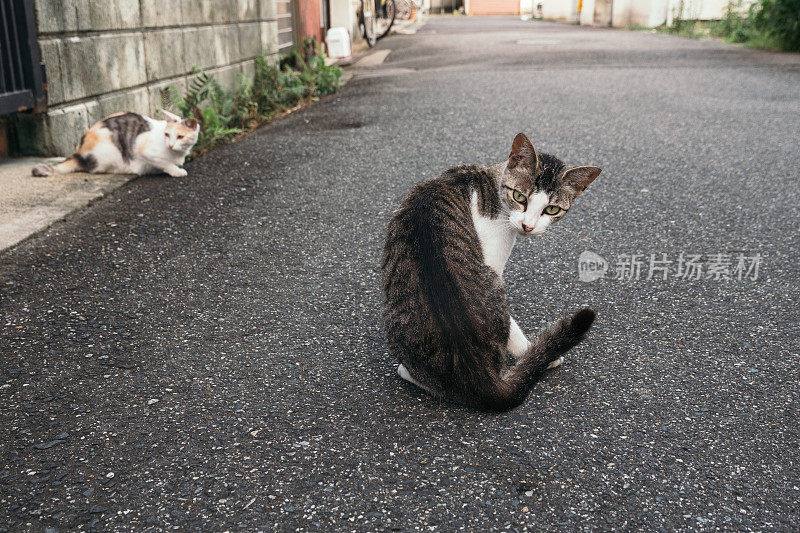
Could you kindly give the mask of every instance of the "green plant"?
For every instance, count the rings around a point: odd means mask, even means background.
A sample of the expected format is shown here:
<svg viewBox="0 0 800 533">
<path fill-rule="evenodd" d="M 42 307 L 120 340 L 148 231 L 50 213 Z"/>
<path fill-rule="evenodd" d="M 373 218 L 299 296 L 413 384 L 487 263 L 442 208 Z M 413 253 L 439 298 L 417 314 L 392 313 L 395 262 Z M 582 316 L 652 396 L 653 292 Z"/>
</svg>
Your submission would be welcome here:
<svg viewBox="0 0 800 533">
<path fill-rule="evenodd" d="M 669 28 L 670 33 L 673 33 L 681 35 L 685 35 L 690 24 L 693 29 L 693 21 L 691 21 L 684 19 L 684 12 L 685 8 L 684 4 L 684 0 L 679 0 L 678 4 L 673 10 L 673 17 L 672 24 Z"/>
<path fill-rule="evenodd" d="M 653 29 L 658 32 L 670 33 L 693 38 L 709 35 L 721 38 L 733 43 L 741 43 L 748 47 L 764 49 L 774 49 L 788 51 L 800 51 L 800 0 L 759 0 L 747 9 L 743 8 L 743 0 L 731 0 L 727 7 L 725 14 L 721 20 L 707 22 L 684 18 L 684 2 L 680 0 L 674 12 L 672 26 L 663 25 Z M 638 27 L 630 27 L 630 29 L 641 29 Z"/>
<path fill-rule="evenodd" d="M 201 151 L 243 131 L 237 125 L 238 114 L 242 111 L 236 104 L 236 98 L 221 86 L 217 80 L 199 69 L 195 69 L 196 77 L 192 79 L 185 94 L 181 96 L 176 87 L 171 85 L 161 91 L 162 104 L 168 109 L 172 107 L 176 108 L 184 118 L 192 117 L 196 119 L 200 125 L 200 133 L 195 147 L 195 151 Z"/>
<path fill-rule="evenodd" d="M 750 8 L 750 19 L 752 19 L 753 26 L 767 41 L 771 41 L 778 48 L 785 51 L 800 51 L 800 0 L 761 0 Z"/>
<path fill-rule="evenodd" d="M 258 56 L 255 61 L 255 73 L 252 79 L 239 74 L 237 86 L 229 92 L 216 79 L 197 68 L 193 70 L 196 75 L 189 84 L 185 94 L 181 94 L 175 86 L 171 85 L 161 90 L 161 102 L 163 108 L 177 110 L 184 118 L 193 117 L 200 123 L 201 131 L 193 153 L 202 152 L 243 132 L 254 128 L 273 118 L 275 114 L 291 108 L 304 99 L 315 98 L 333 93 L 337 90 L 342 72 L 339 67 L 326 65 L 320 44 L 313 37 L 302 40 L 299 48 L 292 49 L 274 65 L 264 56 Z"/>
<path fill-rule="evenodd" d="M 749 10 L 743 10 L 741 0 L 737 0 L 730 3 L 722 20 L 712 24 L 711 31 L 713 35 L 724 38 L 729 42 L 742 43 L 749 47 L 756 48 L 778 49 L 788 51 L 800 51 L 800 0 L 762 0 L 751 5 Z"/>
<path fill-rule="evenodd" d="M 324 56 L 316 55 L 309 60 L 309 67 L 316 75 L 315 85 L 317 93 L 322 96 L 334 93 L 337 89 L 341 79 L 342 71 L 338 66 L 325 64 Z"/>
<path fill-rule="evenodd" d="M 711 34 L 715 36 L 724 38 L 730 42 L 741 43 L 746 42 L 752 38 L 754 34 L 751 20 L 746 16 L 742 12 L 741 0 L 738 0 L 729 2 L 724 16 L 721 20 L 711 23 Z"/>
</svg>

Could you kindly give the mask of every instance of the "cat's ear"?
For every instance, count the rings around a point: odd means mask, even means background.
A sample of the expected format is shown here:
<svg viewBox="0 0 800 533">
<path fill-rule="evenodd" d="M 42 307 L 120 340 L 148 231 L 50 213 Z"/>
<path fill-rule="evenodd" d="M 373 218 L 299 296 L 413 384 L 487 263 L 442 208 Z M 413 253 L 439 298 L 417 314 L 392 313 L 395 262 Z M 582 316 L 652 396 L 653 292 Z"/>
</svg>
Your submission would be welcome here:
<svg viewBox="0 0 800 533">
<path fill-rule="evenodd" d="M 162 108 L 161 111 L 165 117 L 167 122 L 180 122 L 181 119 L 182 118 Z"/>
<path fill-rule="evenodd" d="M 197 122 L 194 118 L 188 118 L 183 121 L 183 122 L 185 126 L 193 130 L 198 129 L 199 129 L 199 126 Z"/>
<path fill-rule="evenodd" d="M 538 168 L 538 157 L 535 149 L 528 137 L 523 133 L 518 133 L 513 142 L 511 152 L 508 161 L 508 169 L 520 168 L 524 168 L 535 174 Z"/>
<path fill-rule="evenodd" d="M 564 184 L 572 188 L 577 194 L 581 194 L 597 177 L 601 172 L 600 168 L 592 166 L 582 166 L 568 169 L 564 175 Z"/>
</svg>

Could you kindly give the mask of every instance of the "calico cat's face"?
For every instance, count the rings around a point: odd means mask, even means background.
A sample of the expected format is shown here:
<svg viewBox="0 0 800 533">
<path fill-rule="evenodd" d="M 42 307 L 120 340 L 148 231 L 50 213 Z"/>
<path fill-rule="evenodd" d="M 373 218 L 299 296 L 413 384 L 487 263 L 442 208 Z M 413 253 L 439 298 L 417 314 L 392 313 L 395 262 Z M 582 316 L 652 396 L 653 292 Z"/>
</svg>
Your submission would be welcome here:
<svg viewBox="0 0 800 533">
<path fill-rule="evenodd" d="M 190 118 L 177 122 L 168 122 L 165 132 L 165 141 L 172 151 L 188 153 L 197 141 L 199 130 L 199 126 L 195 119 Z"/>
<path fill-rule="evenodd" d="M 182 118 L 163 109 L 161 110 L 166 119 L 165 138 L 165 142 L 170 149 L 176 152 L 188 153 L 197 141 L 200 129 L 198 122 L 194 118 L 180 119 Z"/>
<path fill-rule="evenodd" d="M 552 224 L 563 218 L 572 205 L 575 199 L 601 172 L 601 168 L 590 166 L 569 168 L 557 158 L 548 154 L 537 154 L 531 142 L 524 134 L 520 133 L 515 138 L 506 168 L 502 176 L 500 196 L 507 210 L 509 224 L 521 235 L 540 235 Z"/>
</svg>

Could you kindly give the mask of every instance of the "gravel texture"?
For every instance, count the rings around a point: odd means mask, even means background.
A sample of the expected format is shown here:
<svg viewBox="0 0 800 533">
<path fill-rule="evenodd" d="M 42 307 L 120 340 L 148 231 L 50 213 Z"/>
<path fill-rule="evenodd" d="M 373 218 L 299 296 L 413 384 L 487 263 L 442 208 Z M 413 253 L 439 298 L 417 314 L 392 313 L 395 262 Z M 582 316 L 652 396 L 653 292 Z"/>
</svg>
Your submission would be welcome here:
<svg viewBox="0 0 800 533">
<path fill-rule="evenodd" d="M 0 531 L 39 530 L 425 530 L 781 530 L 800 530 L 799 332 L 798 135 L 800 128 L 800 57 L 651 34 L 494 18 L 434 17 L 417 35 L 386 38 L 378 47 L 393 50 L 382 66 L 362 71 L 339 93 L 192 162 L 188 178 L 144 177 L 0 257 L 0 292 L 2 321 Z M 458 163 L 490 164 L 505 158 L 516 132 L 526 131 L 537 147 L 571 163 L 600 165 L 605 170 L 550 235 L 518 243 L 505 272 L 513 315 L 527 332 L 587 303 L 599 312 L 591 336 L 536 388 L 528 402 L 512 413 L 490 416 L 434 400 L 398 378 L 381 332 L 378 263 L 387 220 L 411 185 Z M 590 249 L 613 262 L 618 254 L 761 253 L 763 260 L 758 280 L 578 280 L 577 257 Z"/>
</svg>

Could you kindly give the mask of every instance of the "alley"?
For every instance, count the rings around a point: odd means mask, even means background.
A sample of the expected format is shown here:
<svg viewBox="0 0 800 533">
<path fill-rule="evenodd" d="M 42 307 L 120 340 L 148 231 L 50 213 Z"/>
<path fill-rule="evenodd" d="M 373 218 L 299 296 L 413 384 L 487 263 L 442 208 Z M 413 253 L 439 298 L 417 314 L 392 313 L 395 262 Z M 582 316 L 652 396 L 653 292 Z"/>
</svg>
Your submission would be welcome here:
<svg viewBox="0 0 800 533">
<path fill-rule="evenodd" d="M 0 471 L 0 530 L 98 528 L 240 530 L 421 530 L 436 525 L 465 530 L 710 529 L 797 530 L 800 526 L 798 310 L 800 291 L 797 133 L 800 129 L 800 56 L 751 50 L 709 41 L 514 19 L 435 16 L 415 35 L 390 36 L 377 46 L 391 51 L 381 65 L 359 70 L 340 92 L 189 163 L 187 178 L 138 178 L 80 213 L 0 256 L 2 467 Z M 604 171 L 551 233 L 517 243 L 504 276 L 513 314 L 527 334 L 587 303 L 599 313 L 595 329 L 516 411 L 499 415 L 483 414 L 432 399 L 398 378 L 382 333 L 379 262 L 387 221 L 410 186 L 457 164 L 492 164 L 507 158 L 513 136 L 522 130 L 538 148 L 574 165 L 599 165 Z M 579 279 L 578 258 L 587 250 L 608 261 L 607 276 L 589 283 Z M 709 274 L 716 254 L 730 260 L 729 276 Z M 700 255 L 698 275 L 679 270 L 692 255 Z M 667 267 L 652 275 L 652 260 Z"/>
</svg>

